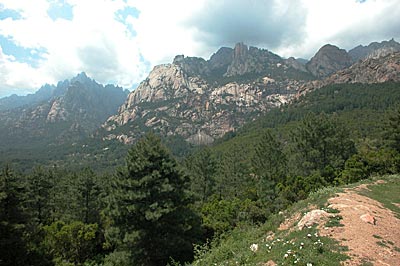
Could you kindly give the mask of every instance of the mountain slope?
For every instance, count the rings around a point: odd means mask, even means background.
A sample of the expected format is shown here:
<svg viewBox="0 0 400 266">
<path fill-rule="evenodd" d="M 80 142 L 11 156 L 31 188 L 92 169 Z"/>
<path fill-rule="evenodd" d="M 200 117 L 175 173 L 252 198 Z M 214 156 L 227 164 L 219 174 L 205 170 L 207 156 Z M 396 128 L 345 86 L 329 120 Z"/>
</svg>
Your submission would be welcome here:
<svg viewBox="0 0 400 266">
<path fill-rule="evenodd" d="M 127 94 L 120 88 L 111 85 L 103 86 L 88 78 L 85 73 L 81 73 L 76 77 L 58 84 L 58 86 L 53 90 L 55 93 L 47 99 L 38 103 L 31 102 L 29 105 L 8 110 L 1 112 L 0 122 L 0 126 L 2 142 L 6 144 L 1 146 L 4 149 L 8 148 L 25 147 L 33 145 L 52 144 L 68 142 L 87 136 L 92 132 L 109 116 L 113 114 L 124 100 Z"/>
<path fill-rule="evenodd" d="M 279 214 L 272 216 L 266 224 L 259 226 L 252 225 L 239 227 L 207 247 L 198 251 L 197 258 L 192 265 L 233 265 L 237 264 L 244 265 L 338 265 L 342 263 L 346 265 L 396 265 L 400 256 L 399 242 L 400 236 L 398 231 L 400 210 L 399 206 L 400 202 L 399 194 L 395 192 L 400 189 L 400 175 L 373 178 L 355 186 L 336 188 L 326 188 L 310 195 L 308 199 L 296 203 L 287 210 Z"/>
<path fill-rule="evenodd" d="M 376 57 L 369 58 L 359 61 L 348 68 L 340 70 L 326 78 L 325 79 L 313 81 L 305 84 L 300 90 L 301 93 L 305 93 L 309 91 L 313 90 L 332 84 L 355 83 L 366 83 L 366 84 L 387 82 L 389 81 L 400 82 L 400 52 L 386 54 L 388 55 L 375 58 Z"/>
<path fill-rule="evenodd" d="M 323 46 L 313 59 L 305 66 L 293 58 L 285 60 L 265 50 L 245 46 L 242 42 L 233 48 L 222 48 L 207 61 L 201 58 L 177 56 L 172 64 L 156 66 L 136 90 L 130 93 L 127 100 L 120 108 L 118 114 L 111 116 L 98 134 L 105 140 L 116 139 L 124 143 L 133 143 L 146 131 L 154 131 L 164 136 L 177 136 L 193 144 L 209 144 L 231 131 L 235 131 L 246 123 L 256 119 L 272 109 L 292 101 L 303 94 L 330 84 L 339 83 L 377 83 L 389 81 L 400 81 L 400 52 L 376 58 L 369 58 L 351 65 L 351 59 L 345 51 L 330 45 Z M 306 68 L 317 71 L 313 74 L 325 76 L 332 72 L 337 71 L 324 79 L 310 81 L 305 75 Z"/>
<path fill-rule="evenodd" d="M 24 106 L 31 106 L 50 99 L 53 97 L 59 96 L 64 93 L 69 83 L 67 80 L 63 82 L 59 82 L 57 86 L 47 84 L 41 87 L 38 91 L 33 94 L 29 94 L 25 96 L 21 96 L 13 95 L 6 97 L 0 99 L 0 111 L 10 110 L 13 109 Z"/>
<path fill-rule="evenodd" d="M 343 69 L 352 65 L 352 60 L 345 50 L 329 44 L 327 44 L 320 48 L 318 52 L 311 59 L 306 65 L 307 70 L 311 72 L 315 76 L 319 78 L 325 77 L 339 70 Z"/>
<path fill-rule="evenodd" d="M 400 44 L 393 39 L 392 39 L 388 41 L 383 41 L 379 43 L 378 42 L 374 42 L 368 45 L 369 46 L 364 46 L 360 45 L 352 49 L 348 52 L 350 56 L 355 61 L 361 60 L 369 58 L 375 58 L 387 55 L 387 54 L 396 52 L 400 52 Z"/>
<path fill-rule="evenodd" d="M 103 126 L 105 130 L 104 139 L 112 139 L 116 138 L 126 143 L 132 143 L 146 131 L 152 130 L 165 136 L 178 135 L 194 144 L 207 144 L 242 125 L 247 121 L 251 120 L 270 109 L 287 102 L 296 96 L 297 90 L 306 81 L 302 80 L 282 79 L 276 80 L 268 76 L 263 76 L 247 83 L 231 82 L 224 85 L 212 85 L 199 75 L 192 74 L 188 66 L 175 63 L 171 64 L 156 66 L 146 80 L 142 82 L 136 90 L 130 93 L 124 105 L 119 109 L 119 113 L 109 118 Z"/>
</svg>

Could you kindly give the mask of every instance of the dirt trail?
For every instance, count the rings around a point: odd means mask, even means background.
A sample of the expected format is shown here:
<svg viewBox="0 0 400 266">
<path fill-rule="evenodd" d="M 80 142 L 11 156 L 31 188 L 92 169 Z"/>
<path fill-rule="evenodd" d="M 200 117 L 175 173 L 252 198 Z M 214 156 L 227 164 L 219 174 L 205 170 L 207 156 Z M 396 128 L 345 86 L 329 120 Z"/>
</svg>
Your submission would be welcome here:
<svg viewBox="0 0 400 266">
<path fill-rule="evenodd" d="M 368 189 L 365 187 L 359 187 L 355 189 L 349 189 L 342 193 L 337 194 L 337 197 L 329 199 L 330 207 L 340 210 L 340 214 L 343 218 L 341 221 L 344 227 L 325 227 L 320 230 L 321 234 L 338 240 L 343 246 L 347 246 L 349 250 L 347 253 L 351 258 L 342 265 L 355 265 L 400 266 L 400 220 L 396 218 L 394 214 L 391 210 L 384 208 L 382 204 L 370 198 L 357 194 L 360 189 Z"/>
</svg>

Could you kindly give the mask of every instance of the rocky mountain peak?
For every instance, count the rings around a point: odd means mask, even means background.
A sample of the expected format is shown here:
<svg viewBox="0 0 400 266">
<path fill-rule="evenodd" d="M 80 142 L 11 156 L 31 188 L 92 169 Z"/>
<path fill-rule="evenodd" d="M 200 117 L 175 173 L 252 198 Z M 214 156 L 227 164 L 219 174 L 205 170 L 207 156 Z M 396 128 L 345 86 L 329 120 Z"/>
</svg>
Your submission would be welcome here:
<svg viewBox="0 0 400 266">
<path fill-rule="evenodd" d="M 230 77 L 235 76 L 239 76 L 251 73 L 262 73 L 267 72 L 277 67 L 277 64 L 283 64 L 283 59 L 267 50 L 254 47 L 249 47 L 243 43 L 238 43 L 233 50 L 233 56 L 232 63 L 228 67 L 226 72 L 223 76 Z"/>
<path fill-rule="evenodd" d="M 210 71 L 208 64 L 208 62 L 202 58 L 196 57 L 186 57 L 183 55 L 176 55 L 173 61 L 173 65 L 175 65 L 179 66 L 185 71 L 187 75 L 192 76 L 205 76 L 209 75 Z"/>
<path fill-rule="evenodd" d="M 391 40 L 387 41 L 378 42 L 374 42 L 370 44 L 367 46 L 360 45 L 350 50 L 349 54 L 355 62 L 356 61 L 362 60 L 368 58 L 376 58 L 384 56 L 391 53 L 398 52 L 400 51 L 400 43 L 396 42 L 393 38 Z"/>
<path fill-rule="evenodd" d="M 329 44 L 327 44 L 322 47 L 319 50 L 311 59 L 306 65 L 307 70 L 315 76 L 319 78 L 327 76 L 339 70 L 343 69 L 352 65 L 353 60 L 344 49 L 341 49 L 336 46 Z"/>
<path fill-rule="evenodd" d="M 83 83 L 81 84 L 91 83 L 94 81 L 88 77 L 85 72 L 82 72 L 77 75 L 78 76 L 73 77 L 70 81 L 71 83 L 78 82 Z"/>
<path fill-rule="evenodd" d="M 397 52 L 376 58 L 368 58 L 361 60 L 347 68 L 340 70 L 326 78 L 306 83 L 300 90 L 301 94 L 332 84 L 351 83 L 361 83 L 366 84 L 387 82 L 391 81 L 396 82 L 400 82 L 400 52 Z"/>
<path fill-rule="evenodd" d="M 225 73 L 226 71 L 228 66 L 232 63 L 234 50 L 231 48 L 226 47 L 222 47 L 215 53 L 211 56 L 208 62 L 209 62 L 210 69 L 215 70 L 221 69 L 219 71 Z"/>
<path fill-rule="evenodd" d="M 247 45 L 246 45 L 242 42 L 238 43 L 237 43 L 234 48 L 233 59 L 236 60 L 242 60 L 246 59 L 246 57 L 248 53 L 249 49 L 248 49 Z"/>
</svg>

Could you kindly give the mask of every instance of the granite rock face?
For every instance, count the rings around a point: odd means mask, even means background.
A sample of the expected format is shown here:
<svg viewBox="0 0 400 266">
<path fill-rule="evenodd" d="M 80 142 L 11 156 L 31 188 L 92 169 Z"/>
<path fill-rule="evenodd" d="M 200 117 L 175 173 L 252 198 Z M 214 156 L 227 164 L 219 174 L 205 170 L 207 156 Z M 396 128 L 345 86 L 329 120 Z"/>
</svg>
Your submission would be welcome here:
<svg viewBox="0 0 400 266">
<path fill-rule="evenodd" d="M 338 47 L 328 44 L 321 48 L 315 55 L 306 65 L 308 71 L 312 73 L 315 77 L 321 78 L 325 77 L 339 70 L 343 69 L 352 65 L 353 60 L 344 49 L 339 49 Z"/>
<path fill-rule="evenodd" d="M 129 94 L 125 102 L 119 109 L 118 113 L 108 118 L 99 134 L 105 139 L 116 139 L 127 144 L 133 143 L 146 132 L 151 130 L 163 136 L 178 136 L 195 145 L 209 144 L 226 133 L 237 129 L 245 123 L 253 120 L 272 109 L 287 103 L 307 92 L 333 83 L 372 83 L 390 81 L 400 81 L 399 54 L 394 53 L 376 58 L 369 58 L 352 65 L 352 60 L 346 51 L 331 45 L 326 45 L 305 65 L 303 61 L 292 58 L 284 59 L 268 51 L 239 43 L 233 48 L 221 48 L 208 60 L 192 57 L 176 56 L 173 63 L 156 66 L 138 88 Z"/>
<path fill-rule="evenodd" d="M 165 136 L 178 135 L 195 145 L 212 143 L 215 139 L 221 137 L 226 133 L 234 130 L 245 123 L 254 119 L 269 110 L 291 100 L 297 94 L 297 90 L 304 81 L 288 80 L 278 80 L 265 76 L 248 83 L 231 82 L 215 86 L 210 84 L 199 75 L 195 75 L 182 65 L 180 61 L 173 60 L 175 63 L 156 66 L 146 79 L 140 84 L 138 88 L 129 94 L 127 100 L 120 108 L 118 114 L 111 116 L 103 126 L 105 133 L 104 139 L 117 139 L 127 143 L 132 143 L 146 131 L 151 130 Z M 128 126 L 129 130 L 121 134 L 116 133 L 121 126 Z M 124 134 L 129 138 L 120 138 Z"/>
<path fill-rule="evenodd" d="M 317 80 L 310 82 L 304 84 L 300 90 L 301 93 L 306 93 L 312 90 L 314 90 L 330 84 L 351 83 L 379 83 L 391 81 L 396 82 L 400 82 L 400 52 L 397 52 L 376 58 L 373 57 L 365 59 L 354 64 L 348 68 L 341 70 L 322 80 Z"/>
<path fill-rule="evenodd" d="M 361 60 L 369 58 L 377 58 L 385 56 L 391 53 L 400 52 L 400 43 L 397 42 L 393 39 L 392 39 L 388 41 L 383 41 L 379 43 L 378 42 L 374 42 L 370 44 L 367 46 L 360 45 L 354 48 L 349 51 L 349 54 L 355 62 Z"/>
<path fill-rule="evenodd" d="M 65 142 L 85 136 L 87 136 L 96 130 L 108 117 L 116 112 L 127 96 L 127 92 L 121 88 L 111 85 L 104 86 L 87 77 L 85 73 L 82 73 L 72 79 L 61 82 L 51 91 L 51 95 L 41 101 L 3 111 L 0 112 L 0 130 L 11 140 L 18 139 L 17 143 L 22 143 L 26 141 L 45 139 L 45 142 L 54 143 Z"/>
</svg>

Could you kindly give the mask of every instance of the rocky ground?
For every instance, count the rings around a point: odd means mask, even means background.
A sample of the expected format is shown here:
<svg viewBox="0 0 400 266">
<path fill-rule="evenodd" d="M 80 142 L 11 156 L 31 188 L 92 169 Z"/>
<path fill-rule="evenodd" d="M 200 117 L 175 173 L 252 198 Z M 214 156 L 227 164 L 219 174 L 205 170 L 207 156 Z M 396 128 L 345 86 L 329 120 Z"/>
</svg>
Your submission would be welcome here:
<svg viewBox="0 0 400 266">
<path fill-rule="evenodd" d="M 315 206 L 311 206 L 309 211 L 305 214 L 297 213 L 286 219 L 280 226 L 279 230 L 302 230 L 317 224 L 320 236 L 325 236 L 336 240 L 343 246 L 347 247 L 348 251 L 344 252 L 350 257 L 341 265 L 363 265 L 392 266 L 400 265 L 400 220 L 398 215 L 378 201 L 364 195 L 369 189 L 368 185 L 363 184 L 350 189 L 345 189 L 343 193 L 338 193 L 333 197 L 328 200 L 328 207 L 319 209 Z M 332 219 L 340 222 L 333 226 L 328 224 Z M 385 184 L 385 181 L 379 180 L 372 185 Z M 398 202 L 390 202 L 396 206 L 400 206 Z"/>
<path fill-rule="evenodd" d="M 344 265 L 364 265 L 369 262 L 374 265 L 391 266 L 400 265 L 400 251 L 398 248 L 400 245 L 400 221 L 391 210 L 387 209 L 379 202 L 368 197 L 359 194 L 360 190 L 369 188 L 362 185 L 353 189 L 349 189 L 333 198 L 329 199 L 329 207 L 339 210 L 340 214 L 343 218 L 341 221 L 343 227 L 337 227 L 323 228 L 320 233 L 340 241 L 342 245 L 349 247 L 348 254 L 351 258 L 345 262 Z"/>
</svg>

